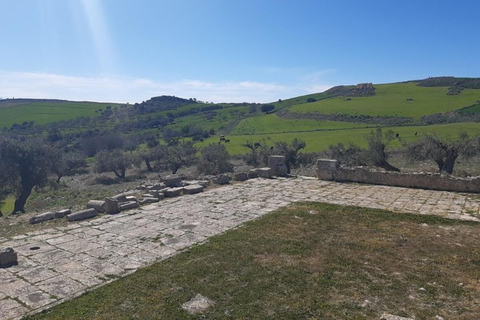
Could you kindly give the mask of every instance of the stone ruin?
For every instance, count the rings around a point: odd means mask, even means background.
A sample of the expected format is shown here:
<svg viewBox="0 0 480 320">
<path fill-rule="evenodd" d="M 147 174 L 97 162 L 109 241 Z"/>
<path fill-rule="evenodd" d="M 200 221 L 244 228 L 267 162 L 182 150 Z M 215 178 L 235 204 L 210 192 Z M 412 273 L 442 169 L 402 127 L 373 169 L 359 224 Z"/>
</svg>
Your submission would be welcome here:
<svg viewBox="0 0 480 320">
<path fill-rule="evenodd" d="M 74 212 L 69 209 L 66 209 L 54 212 L 48 212 L 42 213 L 33 217 L 28 221 L 32 224 L 35 224 L 54 219 L 61 219 L 66 218 L 67 221 L 77 221 L 92 218 L 102 213 L 109 214 L 116 214 L 126 210 L 137 208 L 141 205 L 159 202 L 163 199 L 185 195 L 191 195 L 203 192 L 212 182 L 219 185 L 229 184 L 232 181 L 243 181 L 254 178 L 272 178 L 275 176 L 283 177 L 287 176 L 287 169 L 285 165 L 285 156 L 274 155 L 269 157 L 268 162 L 268 167 L 252 169 L 248 172 L 240 172 L 233 174 L 222 174 L 215 176 L 208 176 L 203 180 L 182 181 L 182 177 L 175 175 L 171 175 L 161 178 L 160 182 L 151 184 L 142 184 L 132 191 L 108 197 L 102 200 L 90 200 L 86 205 L 86 209 Z"/>
<path fill-rule="evenodd" d="M 480 193 L 480 177 L 466 178 L 460 178 L 438 174 L 416 173 L 403 173 L 395 172 L 373 171 L 363 167 L 347 168 L 341 167 L 337 160 L 325 159 L 319 159 L 317 162 L 317 179 L 340 182 L 353 182 L 411 188 L 416 188 L 445 191 L 462 192 Z"/>
</svg>

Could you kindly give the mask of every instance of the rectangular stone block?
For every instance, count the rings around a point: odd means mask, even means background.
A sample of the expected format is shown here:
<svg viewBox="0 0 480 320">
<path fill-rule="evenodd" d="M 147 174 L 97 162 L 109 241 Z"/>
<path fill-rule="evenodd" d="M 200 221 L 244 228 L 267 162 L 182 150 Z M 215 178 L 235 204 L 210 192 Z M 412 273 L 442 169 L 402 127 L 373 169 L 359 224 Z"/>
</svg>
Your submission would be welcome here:
<svg viewBox="0 0 480 320">
<path fill-rule="evenodd" d="M 105 206 L 105 201 L 101 200 L 90 200 L 87 204 L 87 209 L 93 208 L 99 212 L 99 213 L 103 213 L 105 211 L 104 204 Z"/>
<path fill-rule="evenodd" d="M 173 197 L 180 196 L 184 188 L 170 188 L 166 190 L 165 195 L 167 197 Z"/>
<path fill-rule="evenodd" d="M 137 208 L 139 207 L 139 205 L 137 201 L 130 201 L 128 202 L 127 202 L 119 204 L 119 209 L 122 211 Z"/>
<path fill-rule="evenodd" d="M 258 172 L 259 177 L 266 178 L 271 178 L 273 177 L 273 173 L 271 168 L 267 167 L 263 167 L 265 168 L 261 168 L 257 169 L 257 174 Z"/>
<path fill-rule="evenodd" d="M 85 210 L 84 210 L 69 214 L 66 217 L 68 221 L 72 221 L 83 220 L 94 217 L 98 215 L 98 211 L 94 208 L 90 208 Z"/>
<path fill-rule="evenodd" d="M 340 164 L 338 160 L 330 159 L 318 159 L 317 162 L 317 169 L 320 170 L 336 170 L 338 167 L 339 169 Z"/>
<path fill-rule="evenodd" d="M 63 209 L 65 210 L 61 210 L 55 213 L 55 218 L 58 219 L 64 218 L 66 216 L 70 214 L 71 214 L 71 210 L 69 209 Z"/>
<path fill-rule="evenodd" d="M 51 212 L 46 212 L 32 217 L 29 221 L 30 224 L 35 224 L 40 223 L 45 221 L 54 219 L 55 217 L 55 213 Z"/>
<path fill-rule="evenodd" d="M 183 189 L 184 194 L 194 194 L 203 192 L 204 188 L 203 186 L 199 185 L 191 185 L 184 187 L 184 191 Z"/>
<path fill-rule="evenodd" d="M 244 172 L 238 172 L 240 173 L 235 173 L 234 178 L 234 180 L 239 181 L 244 181 L 248 179 L 248 174 Z"/>
</svg>

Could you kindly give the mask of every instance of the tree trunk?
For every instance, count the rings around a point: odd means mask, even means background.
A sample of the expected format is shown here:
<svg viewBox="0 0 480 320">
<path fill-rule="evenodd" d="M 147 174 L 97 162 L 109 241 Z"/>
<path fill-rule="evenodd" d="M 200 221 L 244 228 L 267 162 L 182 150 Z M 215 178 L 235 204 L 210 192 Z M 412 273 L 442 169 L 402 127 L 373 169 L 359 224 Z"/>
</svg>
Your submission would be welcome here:
<svg viewBox="0 0 480 320">
<path fill-rule="evenodd" d="M 176 174 L 178 170 L 181 166 L 182 165 L 175 164 L 173 165 L 172 166 L 172 174 Z"/>
<path fill-rule="evenodd" d="M 439 169 L 439 173 L 441 173 L 443 171 L 445 164 L 444 160 L 442 159 L 434 159 L 434 160 L 437 164 Z"/>
<path fill-rule="evenodd" d="M 22 186 L 22 191 L 20 195 L 15 201 L 14 208 L 12 212 L 12 214 L 14 214 L 18 212 L 25 213 L 25 205 L 29 196 L 30 196 L 31 192 L 33 188 L 33 185 Z"/>
<path fill-rule="evenodd" d="M 57 174 L 57 178 L 56 183 L 59 184 L 61 179 L 63 176 L 62 174 Z"/>
<path fill-rule="evenodd" d="M 455 154 L 448 154 L 445 160 L 445 164 L 444 165 L 443 170 L 449 174 L 452 174 L 453 172 L 454 166 L 456 159 L 458 156 Z"/>
<path fill-rule="evenodd" d="M 145 159 L 145 163 L 149 172 L 153 172 L 154 170 L 151 166 L 150 161 L 147 159 Z"/>
<path fill-rule="evenodd" d="M 379 164 L 379 168 L 380 167 L 388 171 L 400 172 L 400 169 L 397 168 L 393 166 L 386 161 L 383 161 L 383 162 Z"/>
<path fill-rule="evenodd" d="M 113 170 L 114 174 L 119 178 L 122 178 L 122 175 L 117 172 L 117 170 Z"/>
</svg>

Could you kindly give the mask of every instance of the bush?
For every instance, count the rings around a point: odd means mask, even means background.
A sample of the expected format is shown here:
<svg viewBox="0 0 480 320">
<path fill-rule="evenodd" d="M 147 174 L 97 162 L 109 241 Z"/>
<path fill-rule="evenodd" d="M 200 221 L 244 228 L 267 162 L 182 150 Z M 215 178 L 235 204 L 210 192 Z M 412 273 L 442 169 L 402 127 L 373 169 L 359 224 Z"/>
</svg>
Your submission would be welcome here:
<svg viewBox="0 0 480 320">
<path fill-rule="evenodd" d="M 268 113 L 274 110 L 275 109 L 274 105 L 270 104 L 266 104 L 261 106 L 261 112 L 266 113 Z"/>
<path fill-rule="evenodd" d="M 218 144 L 211 144 L 200 150 L 201 156 L 198 163 L 197 167 L 199 172 L 203 174 L 212 175 L 228 172 L 233 172 L 233 165 L 229 162 L 230 156 L 227 151 L 224 145 Z"/>
</svg>

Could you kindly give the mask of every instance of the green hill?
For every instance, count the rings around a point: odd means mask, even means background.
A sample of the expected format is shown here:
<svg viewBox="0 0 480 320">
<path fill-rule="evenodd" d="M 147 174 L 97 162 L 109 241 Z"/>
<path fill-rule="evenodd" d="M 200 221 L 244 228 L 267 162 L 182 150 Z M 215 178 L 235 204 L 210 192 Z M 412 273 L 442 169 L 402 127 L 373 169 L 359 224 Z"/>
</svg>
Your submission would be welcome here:
<svg viewBox="0 0 480 320">
<path fill-rule="evenodd" d="M 9 99 L 0 101 L 0 127 L 8 127 L 10 131 L 25 134 L 29 132 L 41 133 L 28 127 L 30 120 L 36 125 L 45 125 L 39 130 L 47 131 L 54 128 L 68 134 L 80 135 L 84 132 L 99 134 L 113 132 L 129 135 L 150 135 L 159 138 L 173 137 L 196 140 L 198 146 L 219 142 L 219 135 L 225 135 L 229 141 L 227 148 L 232 154 L 241 154 L 249 150 L 242 146 L 247 140 L 254 142 L 266 141 L 272 144 L 277 141 L 291 141 L 296 138 L 307 141 L 306 151 L 320 151 L 337 142 L 363 144 L 365 135 L 374 128 L 379 127 L 393 130 L 406 140 L 417 139 L 421 134 L 434 132 L 440 135 L 454 137 L 462 130 L 470 134 L 480 134 L 480 78 L 438 77 L 390 84 L 363 84 L 335 87 L 323 92 L 273 102 L 268 104 L 248 103 L 226 103 L 216 104 L 167 96 L 155 97 L 143 102 L 132 105 L 120 105 L 103 103 L 50 100 Z"/>
</svg>

